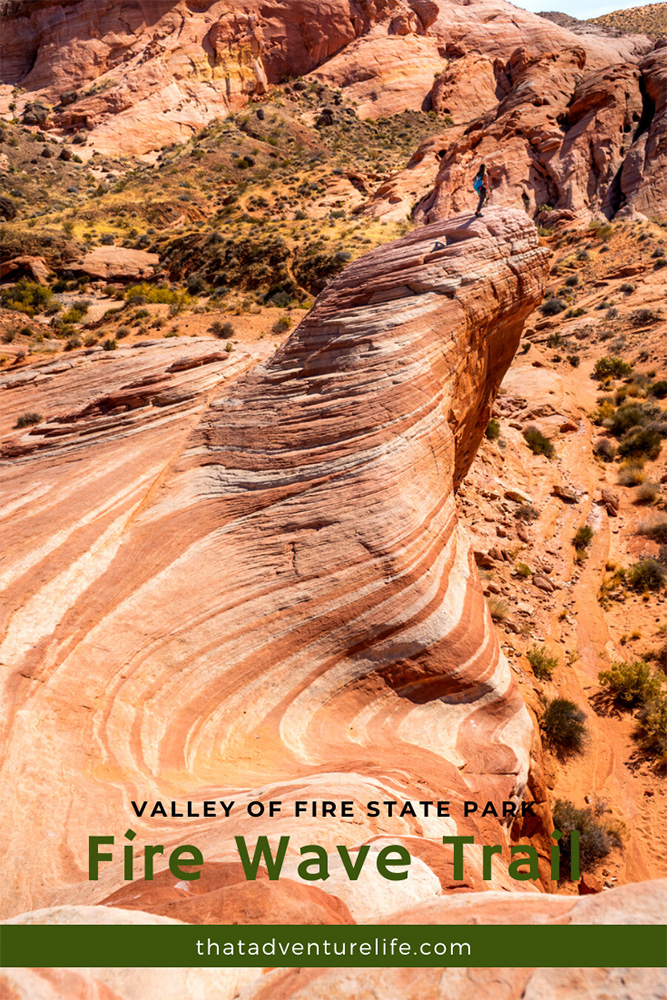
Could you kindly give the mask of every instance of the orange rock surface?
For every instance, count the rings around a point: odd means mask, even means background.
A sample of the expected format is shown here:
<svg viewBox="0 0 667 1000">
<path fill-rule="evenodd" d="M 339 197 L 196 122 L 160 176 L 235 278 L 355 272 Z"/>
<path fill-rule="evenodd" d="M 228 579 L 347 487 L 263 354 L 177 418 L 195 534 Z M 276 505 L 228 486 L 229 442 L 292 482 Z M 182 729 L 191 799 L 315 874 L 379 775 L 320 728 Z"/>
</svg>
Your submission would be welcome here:
<svg viewBox="0 0 667 1000">
<path fill-rule="evenodd" d="M 244 806 L 254 799 L 279 799 L 283 804 L 268 833 L 293 837 L 283 875 L 297 880 L 298 845 L 372 844 L 371 857 L 385 844 L 409 838 L 413 860 L 410 881 L 387 883 L 370 864 L 356 883 L 335 866 L 325 888 L 334 911 L 368 920 L 437 896 L 451 884 L 451 852 L 440 843 L 444 832 L 467 832 L 483 843 L 507 842 L 509 820 L 462 818 L 462 799 L 520 801 L 526 784 L 533 729 L 494 634 L 468 542 L 457 526 L 454 490 L 470 466 L 488 419 L 496 390 L 518 344 L 524 317 L 541 297 L 548 259 L 531 222 L 520 212 L 496 209 L 480 221 L 465 215 L 417 231 L 358 260 L 327 288 L 308 317 L 271 359 L 234 379 L 251 358 L 211 352 L 210 343 L 177 341 L 95 354 L 3 378 L 0 399 L 8 431 L 16 417 L 16 398 L 49 419 L 4 439 L 4 514 L 13 526 L 5 547 L 2 662 L 8 664 L 3 701 L 7 742 L 3 792 L 14 823 L 2 831 L 6 861 L 5 914 L 58 903 L 97 903 L 124 885 L 120 865 L 102 865 L 98 884 L 86 878 L 88 835 L 136 829 L 142 842 L 183 843 L 183 821 L 134 818 L 131 800 L 235 799 L 237 810 L 224 821 L 191 820 L 187 840 L 200 846 L 207 861 L 238 861 L 233 836 L 258 833 Z M 369 800 L 449 799 L 453 818 L 368 818 L 363 807 Z M 293 801 L 326 798 L 356 802 L 356 819 L 294 817 Z M 463 888 L 485 887 L 476 855 Z M 499 865 L 489 885 L 517 887 Z"/>
</svg>

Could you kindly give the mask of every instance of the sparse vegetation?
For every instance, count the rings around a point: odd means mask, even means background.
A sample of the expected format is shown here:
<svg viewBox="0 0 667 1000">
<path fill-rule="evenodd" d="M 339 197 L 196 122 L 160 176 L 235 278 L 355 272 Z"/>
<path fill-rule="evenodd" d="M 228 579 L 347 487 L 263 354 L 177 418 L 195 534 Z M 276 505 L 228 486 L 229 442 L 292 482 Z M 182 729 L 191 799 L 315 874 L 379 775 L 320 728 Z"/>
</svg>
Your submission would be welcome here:
<svg viewBox="0 0 667 1000">
<path fill-rule="evenodd" d="M 620 378 L 628 376 L 632 371 L 633 367 L 631 363 L 625 361 L 621 358 L 610 356 L 605 356 L 597 360 L 593 370 L 593 376 L 596 380 L 603 381 L 608 378 Z"/>
<path fill-rule="evenodd" d="M 497 440 L 500 435 L 500 425 L 498 420 L 492 417 L 488 422 L 485 432 L 485 435 L 488 440 L 493 441 Z"/>
<path fill-rule="evenodd" d="M 0 290 L 0 302 L 4 308 L 21 312 L 29 316 L 33 316 L 44 311 L 52 300 L 53 294 L 50 288 L 33 281 L 22 278 L 14 285 Z"/>
<path fill-rule="evenodd" d="M 543 455 L 551 460 L 555 455 L 555 449 L 553 444 L 537 427 L 529 426 L 524 430 L 523 435 L 530 450 L 537 455 Z"/>
<path fill-rule="evenodd" d="M 490 596 L 488 599 L 488 605 L 491 617 L 494 621 L 499 622 L 506 620 L 509 615 L 509 604 L 502 598 L 495 596 Z"/>
<path fill-rule="evenodd" d="M 614 850 L 622 847 L 622 832 L 619 826 L 604 821 L 605 806 L 601 803 L 579 808 L 570 801 L 557 799 L 552 811 L 555 828 L 561 832 L 562 836 L 559 842 L 561 861 L 561 881 L 568 881 L 571 874 L 571 838 L 574 831 L 579 832 L 579 849 L 580 871 L 584 873 L 592 870 L 604 858 Z"/>
<path fill-rule="evenodd" d="M 619 468 L 618 477 L 618 481 L 620 485 L 628 487 L 638 486 L 644 482 L 645 476 L 642 461 L 630 461 L 625 463 Z"/>
<path fill-rule="evenodd" d="M 587 737 L 586 714 L 571 701 L 565 698 L 559 697 L 546 703 L 545 710 L 540 724 L 546 744 L 554 751 L 559 758 L 563 759 L 582 754 Z"/>
<path fill-rule="evenodd" d="M 633 564 L 627 571 L 626 575 L 629 587 L 638 592 L 647 591 L 659 591 L 665 583 L 667 572 L 663 566 L 656 560 L 652 558 L 644 558 Z"/>
<path fill-rule="evenodd" d="M 584 524 L 577 530 L 573 538 L 573 543 L 576 549 L 586 549 L 591 542 L 593 538 L 594 533 L 590 525 Z"/>
<path fill-rule="evenodd" d="M 661 688 L 660 680 L 645 661 L 641 660 L 634 661 L 622 661 L 613 663 L 610 669 L 599 673 L 598 678 L 600 685 L 613 703 L 622 708 L 632 708 L 652 700 L 660 694 Z"/>
<path fill-rule="evenodd" d="M 654 520 L 641 522 L 638 528 L 638 532 L 656 542 L 663 544 L 667 544 L 667 517 L 659 517 Z"/>
<path fill-rule="evenodd" d="M 15 428 L 19 429 L 38 424 L 42 422 L 43 418 L 41 414 L 37 412 L 28 411 L 19 416 L 15 424 Z"/>
<path fill-rule="evenodd" d="M 558 666 L 558 661 L 557 657 L 549 655 L 545 649 L 534 644 L 525 654 L 531 666 L 536 677 L 540 680 L 547 680 L 551 678 L 554 670 Z"/>
<path fill-rule="evenodd" d="M 545 316 L 554 316 L 564 311 L 567 307 L 567 303 L 563 298 L 556 296 L 548 299 L 540 305 L 540 312 Z"/>
</svg>

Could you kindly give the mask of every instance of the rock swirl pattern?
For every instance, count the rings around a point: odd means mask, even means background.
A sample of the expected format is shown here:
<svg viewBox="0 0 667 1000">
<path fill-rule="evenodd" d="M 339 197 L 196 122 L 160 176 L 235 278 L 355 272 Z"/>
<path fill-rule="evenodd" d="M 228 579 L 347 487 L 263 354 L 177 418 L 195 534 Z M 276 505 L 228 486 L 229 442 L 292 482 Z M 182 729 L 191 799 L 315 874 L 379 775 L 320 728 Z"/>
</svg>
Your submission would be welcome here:
<svg viewBox="0 0 667 1000">
<path fill-rule="evenodd" d="M 85 430 L 75 439 L 45 434 L 39 449 L 8 448 L 0 470 L 10 497 L 3 509 L 11 532 L 4 565 L 6 592 L 2 645 L 5 758 L 3 800 L 13 821 L 2 830 L 6 916 L 51 905 L 111 903 L 188 920 L 343 921 L 377 919 L 434 898 L 450 888 L 517 887 L 500 864 L 491 883 L 482 883 L 479 852 L 473 851 L 464 885 L 452 881 L 451 851 L 442 845 L 442 834 L 474 834 L 478 844 L 508 840 L 497 820 L 461 819 L 461 800 L 521 800 L 527 777 L 532 726 L 495 636 L 465 533 L 457 526 L 455 490 L 474 458 L 499 384 L 518 345 L 524 318 L 540 299 L 548 263 L 534 227 L 522 212 L 500 209 L 435 223 L 361 257 L 333 281 L 286 344 L 270 359 L 233 378 L 217 355 L 207 359 L 196 344 L 190 373 L 217 372 L 187 391 L 172 388 L 172 402 L 190 398 L 189 408 L 167 425 L 162 397 L 144 388 L 163 376 L 140 371 L 155 356 L 150 350 L 112 359 L 82 386 L 72 371 L 58 375 L 60 402 L 72 391 L 79 409 L 66 428 L 85 416 Z M 166 872 L 151 883 L 123 883 L 122 863 L 102 865 L 99 882 L 87 881 L 87 836 L 123 833 L 131 824 L 139 843 L 197 844 L 208 862 L 206 878 L 185 888 Z M 386 882 L 369 866 L 357 883 L 344 878 L 332 857 L 332 877 L 319 888 L 297 878 L 298 847 L 366 844 L 404 843 L 414 858 L 408 882 Z M 281 881 L 246 882 L 240 873 L 234 835 L 292 837 Z M 229 819 L 135 819 L 130 802 L 235 800 Z M 367 801 L 450 800 L 453 819 L 367 817 Z M 293 816 L 294 800 L 353 800 L 355 818 Z M 269 821 L 247 817 L 249 800 L 281 800 L 281 812 Z M 114 391 L 135 385 L 132 407 Z M 35 408 L 46 389 L 36 385 L 30 398 Z M 188 371 L 187 359 L 168 370 Z"/>
</svg>

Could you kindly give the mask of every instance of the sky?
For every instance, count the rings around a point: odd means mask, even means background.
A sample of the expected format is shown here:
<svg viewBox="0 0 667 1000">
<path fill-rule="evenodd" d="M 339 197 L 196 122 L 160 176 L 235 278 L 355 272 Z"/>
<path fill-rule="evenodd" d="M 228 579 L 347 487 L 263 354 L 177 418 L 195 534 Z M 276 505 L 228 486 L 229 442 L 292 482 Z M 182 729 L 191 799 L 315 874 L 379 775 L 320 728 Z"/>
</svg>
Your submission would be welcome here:
<svg viewBox="0 0 667 1000">
<path fill-rule="evenodd" d="M 534 12 L 551 11 L 559 11 L 582 20 L 596 17 L 617 10 L 621 10 L 644 5 L 648 2 L 656 2 L 656 0 L 509 0 L 515 5 Z"/>
</svg>

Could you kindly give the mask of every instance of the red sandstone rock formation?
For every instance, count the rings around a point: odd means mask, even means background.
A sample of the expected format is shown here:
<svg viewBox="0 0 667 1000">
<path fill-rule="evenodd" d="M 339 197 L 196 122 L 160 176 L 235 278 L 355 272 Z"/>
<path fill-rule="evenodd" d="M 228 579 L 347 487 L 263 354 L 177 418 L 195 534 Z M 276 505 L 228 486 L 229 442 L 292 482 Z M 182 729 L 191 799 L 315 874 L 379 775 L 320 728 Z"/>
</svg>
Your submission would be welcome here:
<svg viewBox="0 0 667 1000">
<path fill-rule="evenodd" d="M 482 161 L 489 167 L 493 204 L 519 205 L 533 215 L 545 206 L 569 219 L 595 211 L 609 218 L 667 213 L 667 164 L 664 138 L 667 128 L 667 44 L 638 61 L 594 68 L 582 46 L 571 47 L 539 55 L 525 48 L 517 49 L 505 65 L 467 56 L 453 62 L 443 80 L 434 83 L 433 103 L 440 112 L 459 105 L 459 93 L 467 94 L 478 102 L 476 110 L 464 101 L 464 112 L 472 118 L 463 135 L 453 133 L 432 193 L 419 207 L 416 217 L 426 220 L 459 210 L 475 201 L 470 182 Z M 492 79 L 496 84 L 497 103 L 493 99 Z"/>
<path fill-rule="evenodd" d="M 99 903 L 124 885 L 120 865 L 102 866 L 99 883 L 87 881 L 87 837 L 102 830 L 122 835 L 131 822 L 140 842 L 183 843 L 183 821 L 134 818 L 130 800 L 234 799 L 238 808 L 226 821 L 193 820 L 186 829 L 209 863 L 238 861 L 233 835 L 256 836 L 258 824 L 243 813 L 250 799 L 280 799 L 284 805 L 265 832 L 293 837 L 283 875 L 297 882 L 298 847 L 305 843 L 371 845 L 371 862 L 383 844 L 404 841 L 414 858 L 409 881 L 388 883 L 370 866 L 352 883 L 332 860 L 332 877 L 322 886 L 330 914 L 370 920 L 458 888 L 516 887 L 500 864 L 484 884 L 476 855 L 462 885 L 453 881 L 450 850 L 441 844 L 443 832 L 471 833 L 482 843 L 507 843 L 509 822 L 462 817 L 462 799 L 520 801 L 527 778 L 532 726 L 497 642 L 466 537 L 457 526 L 454 491 L 469 467 L 489 417 L 493 398 L 518 344 L 524 318 L 540 299 L 548 262 L 532 223 L 520 212 L 496 209 L 480 220 L 465 215 L 418 231 L 362 257 L 334 280 L 287 343 L 268 361 L 234 381 L 235 352 L 227 362 L 202 341 L 94 354 L 6 376 L 0 388 L 6 442 L 1 470 L 11 528 L 4 544 L 2 645 L 5 758 L 3 792 L 14 823 L 3 831 L 5 914 L 54 903 Z M 385 799 L 449 799 L 453 819 L 367 817 L 365 803 Z M 214 912 L 258 914 L 251 886 L 225 880 L 205 904 Z M 352 799 L 356 821 L 292 816 L 295 799 Z M 310 884 L 296 891 L 307 914 L 328 913 Z M 29 408 L 48 418 L 26 432 L 11 431 L 16 416 Z M 163 907 L 163 889 L 141 896 L 141 908 Z"/>
<path fill-rule="evenodd" d="M 91 146 L 104 152 L 146 153 L 190 137 L 215 116 L 221 116 L 284 79 L 315 71 L 316 79 L 347 89 L 348 96 L 358 101 L 360 115 L 370 117 L 423 106 L 427 101 L 454 105 L 457 118 L 479 114 L 495 90 L 495 60 L 507 61 L 518 46 L 526 46 L 533 57 L 579 45 L 593 70 L 633 61 L 653 44 L 643 36 L 605 37 L 598 33 L 576 34 L 500 0 L 476 0 L 465 5 L 449 0 L 277 0 L 243 3 L 238 0 L 163 0 L 125 4 L 84 0 L 75 4 L 59 0 L 4 0 L 0 8 L 9 30 L 3 32 L 0 51 L 5 86 L 0 105 L 15 101 L 18 111 L 38 93 L 55 106 L 52 124 L 64 131 L 78 129 L 91 134 Z M 10 90 L 18 82 L 27 92 L 17 98 Z M 435 74 L 444 76 L 430 97 Z"/>
<path fill-rule="evenodd" d="M 555 997 L 618 997 L 657 998 L 664 995 L 664 969 L 634 968 L 512 968 L 510 955 L 507 968 L 346 968 L 254 969 L 96 969 L 92 970 L 36 969 L 10 969 L 0 979 L 12 1000 L 51 1000 L 81 996 L 95 1000 L 141 1000 L 148 995 L 174 1000 L 195 995 L 203 1000 L 277 1000 L 347 1000 L 368 995 L 381 999 L 457 996 L 463 1000 L 479 1000 L 479 996 L 492 996 L 502 1000 L 551 1000 Z M 447 925 L 475 924 L 550 925 L 660 923 L 663 919 L 667 880 L 656 880 L 583 897 L 533 895 L 528 897 L 495 892 L 443 898 L 391 917 L 394 924 L 442 924 L 444 940 L 449 940 Z M 165 918 L 121 910 L 109 911 L 102 907 L 65 907 L 40 911 L 18 918 L 17 923 L 75 924 L 112 922 L 123 923 L 173 923 Z M 392 937 L 401 932 L 387 927 Z M 465 930 L 456 939 L 465 940 Z"/>
</svg>

